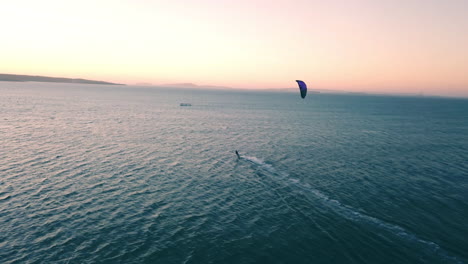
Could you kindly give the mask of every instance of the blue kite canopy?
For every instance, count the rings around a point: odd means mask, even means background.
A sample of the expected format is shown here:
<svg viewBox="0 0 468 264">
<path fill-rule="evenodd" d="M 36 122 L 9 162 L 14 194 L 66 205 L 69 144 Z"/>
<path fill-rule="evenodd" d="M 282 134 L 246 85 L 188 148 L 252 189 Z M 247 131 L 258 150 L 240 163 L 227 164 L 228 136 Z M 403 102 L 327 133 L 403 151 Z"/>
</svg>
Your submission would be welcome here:
<svg viewBox="0 0 468 264">
<path fill-rule="evenodd" d="M 297 84 L 298 83 L 300 91 L 301 97 L 301 98 L 305 98 L 307 93 L 307 86 L 304 82 L 300 80 L 296 80 Z"/>
</svg>

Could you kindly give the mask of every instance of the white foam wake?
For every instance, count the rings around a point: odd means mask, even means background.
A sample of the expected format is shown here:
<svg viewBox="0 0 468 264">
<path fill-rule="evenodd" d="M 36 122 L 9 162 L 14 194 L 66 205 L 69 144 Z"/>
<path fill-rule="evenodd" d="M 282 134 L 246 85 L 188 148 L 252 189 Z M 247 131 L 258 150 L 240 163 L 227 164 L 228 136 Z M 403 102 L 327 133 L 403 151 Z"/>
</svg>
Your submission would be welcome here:
<svg viewBox="0 0 468 264">
<path fill-rule="evenodd" d="M 290 175 L 289 174 L 282 172 L 278 172 L 272 165 L 267 163 L 263 160 L 256 157 L 246 156 L 244 156 L 240 157 L 242 158 L 259 166 L 260 166 L 260 168 L 264 170 L 274 174 L 278 176 L 286 177 Z"/>
<path fill-rule="evenodd" d="M 319 201 L 328 208 L 342 217 L 355 222 L 368 224 L 380 229 L 386 230 L 388 232 L 407 241 L 421 245 L 427 250 L 437 255 L 445 260 L 448 260 L 454 263 L 463 263 L 461 260 L 451 255 L 440 247 L 437 243 L 419 238 L 414 234 L 397 225 L 386 222 L 385 221 L 360 212 L 354 208 L 343 204 L 339 201 L 331 198 L 311 186 L 307 183 L 303 183 L 298 179 L 290 178 L 288 173 L 277 171 L 273 165 L 267 163 L 263 160 L 256 157 L 244 156 L 242 158 L 258 166 L 263 170 L 269 172 L 274 176 L 280 176 L 287 179 L 287 184 L 302 190 L 302 193 L 310 194 L 314 197 L 305 196 L 309 199 L 313 198 L 315 201 Z"/>
</svg>

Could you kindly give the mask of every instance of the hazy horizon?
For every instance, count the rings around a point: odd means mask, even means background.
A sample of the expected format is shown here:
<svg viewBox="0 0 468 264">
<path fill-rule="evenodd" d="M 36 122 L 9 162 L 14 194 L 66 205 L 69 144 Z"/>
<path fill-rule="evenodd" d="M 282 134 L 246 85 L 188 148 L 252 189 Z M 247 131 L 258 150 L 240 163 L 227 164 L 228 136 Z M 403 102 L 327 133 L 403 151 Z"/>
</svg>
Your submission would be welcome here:
<svg viewBox="0 0 468 264">
<path fill-rule="evenodd" d="M 79 83 L 71 82 L 59 82 L 55 81 L 51 82 L 45 81 L 4 81 L 0 80 L 0 87 L 8 87 L 12 88 L 25 87 L 31 87 L 31 83 L 34 83 L 34 87 L 43 88 L 51 85 L 56 86 L 62 86 L 62 88 L 77 88 L 83 86 L 93 85 L 104 86 L 119 86 L 134 87 L 138 88 L 145 87 L 150 89 L 170 88 L 188 90 L 198 90 L 202 91 L 211 90 L 228 91 L 226 90 L 237 91 L 269 92 L 278 92 L 297 93 L 299 92 L 297 87 L 270 88 L 267 87 L 263 88 L 254 88 L 250 89 L 234 87 L 227 87 L 212 85 L 208 85 L 189 83 L 158 84 L 144 83 L 128 84 L 106 83 L 89 83 L 83 82 Z M 326 89 L 318 87 L 309 88 L 309 97 L 314 96 L 314 93 L 332 94 L 355 95 L 384 96 L 422 97 L 432 97 L 451 98 L 468 99 L 468 96 L 457 96 L 438 94 L 414 93 L 409 92 L 371 91 L 367 92 L 357 91 L 347 91 L 339 88 L 333 89 Z M 88 81 L 105 82 L 106 80 L 83 80 Z M 25 84 L 22 86 L 16 86 L 19 84 Z M 42 77 L 52 77 L 50 76 L 39 76 Z M 10 85 L 14 83 L 14 87 Z"/>
<path fill-rule="evenodd" d="M 2 43 L 0 69 L 2 73 L 80 78 L 128 84 L 147 83 L 154 85 L 178 83 L 193 83 L 197 85 L 231 87 L 245 89 L 277 89 L 295 87 L 295 79 L 304 80 L 313 88 L 371 93 L 402 93 L 460 97 L 468 97 L 468 52 L 464 47 L 468 46 L 468 19 L 465 15 L 468 5 L 466 1 L 456 0 L 444 2 L 434 1 L 348 1 L 344 3 L 337 1 L 322 2 L 318 1 L 245 1 L 227 2 L 203 0 L 199 1 L 172 1 L 168 3 L 157 1 L 94 1 L 64 2 L 53 0 L 40 1 L 22 0 L 3 4 L 4 15 L 0 19 L 4 27 L 4 39 Z"/>
</svg>

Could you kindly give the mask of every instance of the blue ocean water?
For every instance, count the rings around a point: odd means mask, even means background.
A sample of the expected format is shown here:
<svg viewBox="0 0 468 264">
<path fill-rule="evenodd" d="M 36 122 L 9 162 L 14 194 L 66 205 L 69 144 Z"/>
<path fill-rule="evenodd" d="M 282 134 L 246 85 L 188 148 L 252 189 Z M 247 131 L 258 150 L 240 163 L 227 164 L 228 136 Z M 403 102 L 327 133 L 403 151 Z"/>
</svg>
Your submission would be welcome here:
<svg viewBox="0 0 468 264">
<path fill-rule="evenodd" d="M 136 87 L 0 82 L 0 263 L 468 263 L 468 99 L 459 99 L 319 94 L 309 94 L 304 101 L 295 93 L 248 91 L 213 91 Z M 192 103 L 191 107 L 181 107 L 179 103 Z M 237 159 L 235 149 L 242 155 Z"/>
</svg>

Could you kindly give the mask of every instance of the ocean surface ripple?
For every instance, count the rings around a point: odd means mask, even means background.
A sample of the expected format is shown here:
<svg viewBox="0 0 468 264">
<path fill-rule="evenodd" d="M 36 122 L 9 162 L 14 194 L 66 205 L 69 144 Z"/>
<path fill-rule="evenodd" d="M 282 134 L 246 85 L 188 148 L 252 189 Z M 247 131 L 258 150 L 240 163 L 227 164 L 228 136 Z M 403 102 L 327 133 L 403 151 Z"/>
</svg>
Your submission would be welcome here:
<svg viewBox="0 0 468 264">
<path fill-rule="evenodd" d="M 4 82 L 0 84 L 0 244 L 0 262 L 5 264 L 22 263 L 468 263 L 468 162 L 468 101 L 464 99 L 312 94 L 304 100 L 294 93 L 251 91 L 220 91 L 62 84 Z M 192 103 L 191 107 L 180 107 L 181 102 Z M 239 150 L 241 158 L 236 157 L 234 150 Z"/>
</svg>

